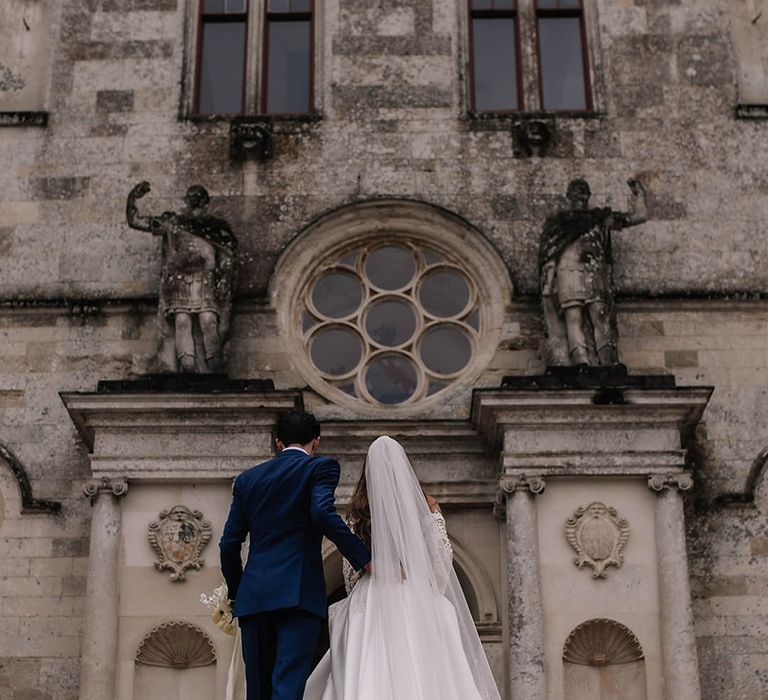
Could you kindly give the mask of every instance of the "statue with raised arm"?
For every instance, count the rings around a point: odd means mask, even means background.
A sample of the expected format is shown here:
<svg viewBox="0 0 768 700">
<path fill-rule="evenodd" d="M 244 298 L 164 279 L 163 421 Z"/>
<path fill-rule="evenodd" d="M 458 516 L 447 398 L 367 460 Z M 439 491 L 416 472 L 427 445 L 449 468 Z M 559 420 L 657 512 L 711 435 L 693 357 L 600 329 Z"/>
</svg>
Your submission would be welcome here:
<svg viewBox="0 0 768 700">
<path fill-rule="evenodd" d="M 567 189 L 568 207 L 546 218 L 540 238 L 539 255 L 540 290 L 548 345 L 549 365 L 614 365 L 618 363 L 617 332 L 615 319 L 611 245 L 611 232 L 643 223 L 647 217 L 645 190 L 638 179 L 627 180 L 631 195 L 629 212 L 614 211 L 610 207 L 589 209 L 590 187 L 586 180 L 581 178 L 571 181 Z"/>
<path fill-rule="evenodd" d="M 224 372 L 236 267 L 237 240 L 228 223 L 205 212 L 211 197 L 202 185 L 189 186 L 184 199 L 185 205 L 179 213 L 168 212 L 155 216 L 141 216 L 138 211 L 137 201 L 151 190 L 148 182 L 140 182 L 128 194 L 126 213 L 129 227 L 162 237 L 162 265 L 158 309 L 158 369 L 162 372 Z"/>
</svg>

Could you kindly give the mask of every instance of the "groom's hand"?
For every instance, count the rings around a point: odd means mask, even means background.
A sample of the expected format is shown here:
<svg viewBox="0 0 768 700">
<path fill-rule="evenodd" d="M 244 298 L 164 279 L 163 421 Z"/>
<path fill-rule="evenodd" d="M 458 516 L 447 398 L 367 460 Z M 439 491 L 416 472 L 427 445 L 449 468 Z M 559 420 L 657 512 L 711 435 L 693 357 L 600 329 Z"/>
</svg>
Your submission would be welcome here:
<svg viewBox="0 0 768 700">
<path fill-rule="evenodd" d="M 371 574 L 372 574 L 372 562 L 369 562 L 369 563 L 365 565 L 364 570 L 366 573 Z"/>
</svg>

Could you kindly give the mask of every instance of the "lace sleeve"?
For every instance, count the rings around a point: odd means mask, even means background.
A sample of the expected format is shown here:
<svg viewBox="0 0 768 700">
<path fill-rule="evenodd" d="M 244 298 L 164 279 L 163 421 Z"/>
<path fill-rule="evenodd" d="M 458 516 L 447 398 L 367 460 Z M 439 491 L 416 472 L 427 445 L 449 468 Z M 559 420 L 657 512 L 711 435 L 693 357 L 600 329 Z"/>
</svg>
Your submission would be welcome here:
<svg viewBox="0 0 768 700">
<path fill-rule="evenodd" d="M 344 558 L 343 561 L 343 576 L 347 595 L 349 595 L 360 578 L 360 574 L 354 570 L 351 564 Z"/>
<path fill-rule="evenodd" d="M 440 549 L 439 555 L 441 560 L 435 563 L 438 587 L 442 593 L 446 589 L 453 564 L 453 550 L 447 533 L 446 522 L 443 515 L 439 510 L 432 513 Z"/>
<path fill-rule="evenodd" d="M 447 532 L 446 522 L 444 516 L 440 511 L 435 511 L 433 515 L 439 539 L 442 545 L 447 560 L 452 560 L 453 556 L 453 550 Z"/>
</svg>

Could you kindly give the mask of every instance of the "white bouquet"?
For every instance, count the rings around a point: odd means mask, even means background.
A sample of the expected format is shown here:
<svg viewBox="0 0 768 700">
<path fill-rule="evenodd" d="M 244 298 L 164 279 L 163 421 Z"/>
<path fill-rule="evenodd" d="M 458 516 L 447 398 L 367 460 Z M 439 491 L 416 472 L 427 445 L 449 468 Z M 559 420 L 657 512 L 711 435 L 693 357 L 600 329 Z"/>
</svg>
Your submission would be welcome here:
<svg viewBox="0 0 768 700">
<path fill-rule="evenodd" d="M 223 583 L 209 594 L 201 594 L 200 599 L 201 603 L 208 607 L 211 612 L 211 617 L 214 624 L 226 634 L 232 636 L 236 635 L 237 630 L 236 621 L 233 615 L 228 596 L 228 591 L 226 583 Z"/>
</svg>

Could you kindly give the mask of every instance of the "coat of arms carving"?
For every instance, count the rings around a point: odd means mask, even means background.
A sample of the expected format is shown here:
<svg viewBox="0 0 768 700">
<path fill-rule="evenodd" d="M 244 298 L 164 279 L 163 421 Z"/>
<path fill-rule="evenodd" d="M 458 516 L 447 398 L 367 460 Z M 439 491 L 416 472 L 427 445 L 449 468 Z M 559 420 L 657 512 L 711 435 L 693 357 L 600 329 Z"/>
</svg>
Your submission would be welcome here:
<svg viewBox="0 0 768 700">
<path fill-rule="evenodd" d="M 623 560 L 622 551 L 629 537 L 629 525 L 626 519 L 618 517 L 616 509 L 599 502 L 594 502 L 585 507 L 579 507 L 571 518 L 567 519 L 565 526 L 566 539 L 579 555 L 572 561 L 580 570 L 585 564 L 593 568 L 592 578 L 605 578 L 607 566 L 621 567 Z"/>
<path fill-rule="evenodd" d="M 185 570 L 192 569 L 199 570 L 205 563 L 199 556 L 211 539 L 211 523 L 203 519 L 203 513 L 198 510 L 192 510 L 182 505 L 176 505 L 170 509 L 161 511 L 158 521 L 151 522 L 148 527 L 148 536 L 150 544 L 159 555 L 159 559 L 154 562 L 156 568 L 161 571 L 166 569 L 171 571 L 170 577 L 171 581 L 185 581 Z"/>
</svg>

